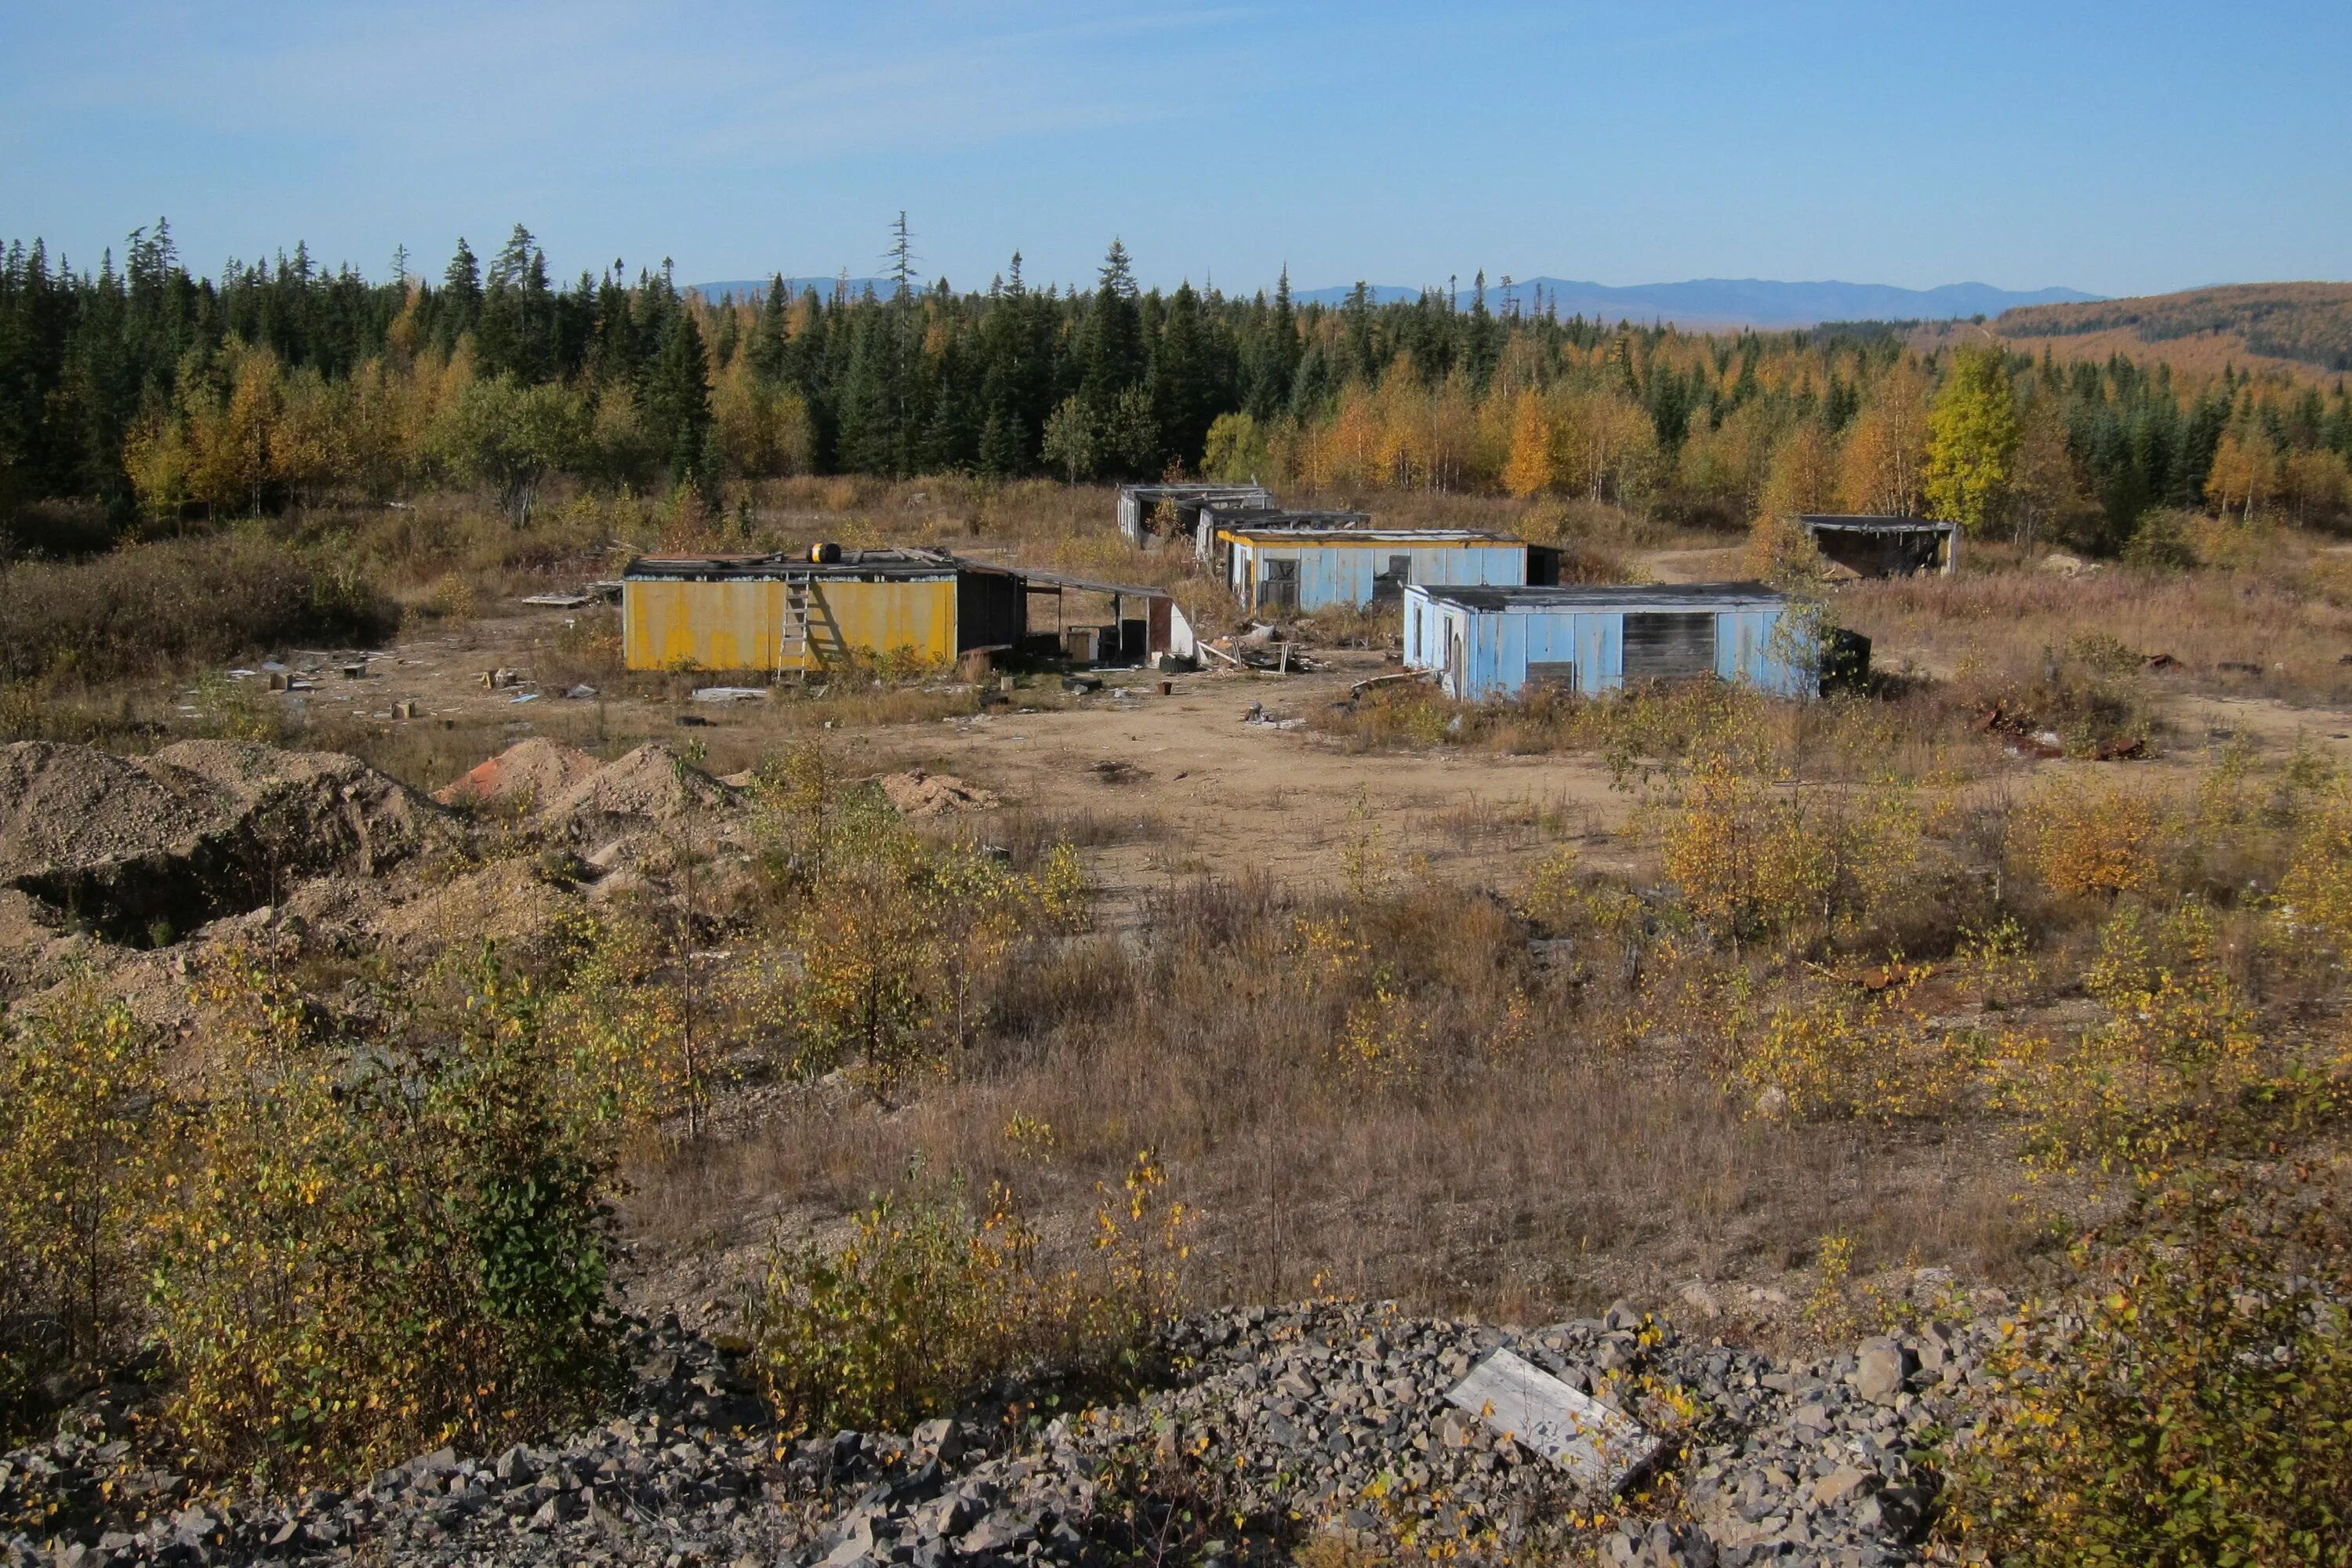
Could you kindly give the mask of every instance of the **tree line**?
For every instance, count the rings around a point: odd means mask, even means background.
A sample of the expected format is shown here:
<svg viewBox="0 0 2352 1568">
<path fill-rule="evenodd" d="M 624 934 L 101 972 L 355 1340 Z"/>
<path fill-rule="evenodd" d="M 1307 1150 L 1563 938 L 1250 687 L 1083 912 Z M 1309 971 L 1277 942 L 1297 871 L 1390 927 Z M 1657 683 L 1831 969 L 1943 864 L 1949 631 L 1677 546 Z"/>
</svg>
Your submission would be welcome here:
<svg viewBox="0 0 2352 1568">
<path fill-rule="evenodd" d="M 756 299 L 708 300 L 676 285 L 669 263 L 627 276 L 620 261 L 558 286 L 530 231 L 519 225 L 486 265 L 463 239 L 437 279 L 412 274 L 404 251 L 383 280 L 315 264 L 307 250 L 192 275 L 161 221 L 89 272 L 53 263 L 40 240 L 0 254 L 0 509 L 60 500 L 95 505 L 117 529 L 454 485 L 485 488 L 520 515 L 550 474 L 633 489 L 690 484 L 711 500 L 738 482 L 802 472 L 1134 479 L 1181 469 L 1328 491 L 1403 487 L 1578 498 L 1696 522 L 1738 524 L 1766 510 L 1953 510 L 1972 525 L 2051 534 L 2092 549 L 2120 548 L 2151 509 L 2187 506 L 2326 522 L 2352 509 L 2352 405 L 2345 392 L 2232 372 L 2196 378 L 2126 359 L 2064 364 L 1987 346 L 1916 350 L 1903 331 L 1868 324 L 1717 336 L 1494 307 L 1484 281 L 1381 304 L 1360 284 L 1337 306 L 1297 302 L 1284 279 L 1271 294 L 1139 288 L 1125 247 L 1113 240 L 1091 289 L 1029 286 L 1018 257 L 982 291 L 916 277 L 902 216 L 883 286 L 788 289 L 780 276 Z"/>
</svg>

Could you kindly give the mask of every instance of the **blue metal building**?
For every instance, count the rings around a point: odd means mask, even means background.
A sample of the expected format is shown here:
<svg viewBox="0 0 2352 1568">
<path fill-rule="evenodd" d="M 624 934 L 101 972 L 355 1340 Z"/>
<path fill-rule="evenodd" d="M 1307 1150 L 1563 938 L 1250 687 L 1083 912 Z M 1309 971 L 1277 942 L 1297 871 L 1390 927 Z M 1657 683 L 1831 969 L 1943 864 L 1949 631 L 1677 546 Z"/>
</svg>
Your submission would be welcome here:
<svg viewBox="0 0 2352 1568">
<path fill-rule="evenodd" d="M 1311 611 L 1332 606 L 1359 606 L 1398 600 L 1412 584 L 1523 584 L 1528 581 L 1529 549 L 1522 540 L 1473 531 L 1348 528 L 1254 528 L 1244 526 L 1217 529 L 1216 544 L 1227 551 L 1227 582 L 1244 605 L 1261 612 Z"/>
<path fill-rule="evenodd" d="M 1593 696 L 1643 680 L 1711 677 L 1748 684 L 1775 695 L 1811 698 L 1819 694 L 1819 633 L 1811 617 L 1793 613 L 1786 596 L 1760 583 L 1686 584 L 1468 587 L 1416 584 L 1404 595 L 1404 660 L 1410 668 L 1439 671 L 1447 695 L 1473 701 L 1517 695 L 1548 685 Z"/>
</svg>

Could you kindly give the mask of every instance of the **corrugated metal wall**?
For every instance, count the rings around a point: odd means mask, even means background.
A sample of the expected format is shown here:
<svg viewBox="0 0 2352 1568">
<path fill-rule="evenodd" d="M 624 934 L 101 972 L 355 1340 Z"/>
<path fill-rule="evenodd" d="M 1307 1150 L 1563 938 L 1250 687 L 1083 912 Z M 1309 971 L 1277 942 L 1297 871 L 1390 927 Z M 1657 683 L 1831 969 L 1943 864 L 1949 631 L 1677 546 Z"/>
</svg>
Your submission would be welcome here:
<svg viewBox="0 0 2352 1568">
<path fill-rule="evenodd" d="M 1617 689 L 1624 684 L 1624 611 L 1529 608 L 1473 612 L 1410 596 L 1405 658 L 1409 667 L 1444 670 L 1447 693 L 1474 701 L 1517 695 L 1527 686 L 1530 664 L 1551 667 L 1547 672 L 1557 679 L 1562 665 L 1574 666 L 1574 689 L 1589 696 Z M 1778 696 L 1812 696 L 1814 692 L 1801 622 L 1790 621 L 1785 646 L 1775 640 L 1783 612 L 1769 606 L 1716 611 L 1714 675 L 1726 681 L 1745 683 Z M 1456 637 L 1463 642 L 1463 657 L 1457 663 L 1451 652 Z"/>
<path fill-rule="evenodd" d="M 1376 577 L 1389 572 L 1392 557 L 1409 557 L 1410 583 L 1437 585 L 1523 585 L 1526 580 L 1527 547 L 1520 542 L 1418 543 L 1399 541 L 1320 542 L 1279 544 L 1244 540 L 1234 542 L 1229 580 L 1244 603 L 1255 607 L 1267 561 L 1297 561 L 1299 611 L 1338 606 L 1361 606 L 1373 603 Z"/>
<path fill-rule="evenodd" d="M 769 671 L 814 668 L 841 661 L 854 651 L 879 656 L 905 649 L 933 662 L 951 663 L 958 650 L 957 581 L 953 574 L 921 580 L 814 579 L 809 585 L 810 620 L 805 657 L 779 649 L 785 620 L 786 585 L 781 579 L 679 580 L 632 578 L 624 584 L 624 655 L 628 668 L 645 670 L 683 668 L 713 671 Z"/>
</svg>

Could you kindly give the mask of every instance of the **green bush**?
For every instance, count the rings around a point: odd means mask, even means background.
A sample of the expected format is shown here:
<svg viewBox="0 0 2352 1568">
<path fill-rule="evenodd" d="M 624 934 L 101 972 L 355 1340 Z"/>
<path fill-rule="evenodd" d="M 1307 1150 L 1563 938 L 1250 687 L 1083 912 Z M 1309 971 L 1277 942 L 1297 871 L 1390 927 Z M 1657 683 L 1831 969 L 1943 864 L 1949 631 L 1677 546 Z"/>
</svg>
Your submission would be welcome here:
<svg viewBox="0 0 2352 1568">
<path fill-rule="evenodd" d="M 2352 1561 L 2352 1247 L 2336 1192 L 2308 1172 L 2263 1185 L 2243 1173 L 2179 1183 L 2158 1197 L 2146 1226 L 2113 1247 L 2081 1256 L 2090 1276 L 2087 1299 L 2024 1316 L 1995 1358 L 1996 1394 L 1979 1437 L 1961 1450 L 1948 1533 L 2001 1564 L 2042 1565 L 2345 1564 Z"/>
<path fill-rule="evenodd" d="M 347 1473 L 449 1441 L 481 1451 L 589 1405 L 608 1384 L 615 1350 L 606 1300 L 605 1163 L 582 1126 L 560 1111 L 535 998 L 486 963 L 456 1039 L 421 1059 L 369 1060 L 318 1036 L 306 1008 L 278 978 L 239 960 L 213 976 L 211 1000 L 237 1021 L 215 1045 L 233 1066 L 215 1086 L 194 1137 L 188 1176 L 163 1216 L 155 1278 L 156 1337 L 178 1376 L 169 1414 L 194 1464 L 277 1481 Z"/>
</svg>

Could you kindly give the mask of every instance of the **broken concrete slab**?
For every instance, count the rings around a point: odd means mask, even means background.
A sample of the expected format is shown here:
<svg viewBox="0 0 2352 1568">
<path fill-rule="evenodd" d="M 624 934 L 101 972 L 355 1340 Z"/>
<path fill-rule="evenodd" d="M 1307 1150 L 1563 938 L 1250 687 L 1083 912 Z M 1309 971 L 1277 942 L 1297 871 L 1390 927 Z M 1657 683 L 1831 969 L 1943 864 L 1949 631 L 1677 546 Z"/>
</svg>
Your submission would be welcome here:
<svg viewBox="0 0 2352 1568">
<path fill-rule="evenodd" d="M 1447 1402 L 1483 1419 L 1494 1430 L 1552 1461 L 1586 1486 L 1605 1494 L 1614 1494 L 1646 1468 L 1660 1452 L 1663 1444 L 1637 1421 L 1582 1393 L 1507 1349 L 1499 1349 L 1481 1363 L 1445 1395 Z"/>
</svg>

